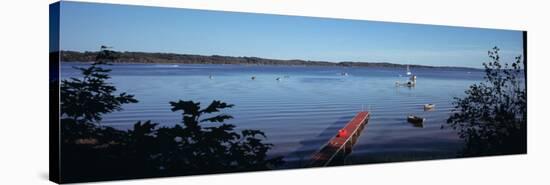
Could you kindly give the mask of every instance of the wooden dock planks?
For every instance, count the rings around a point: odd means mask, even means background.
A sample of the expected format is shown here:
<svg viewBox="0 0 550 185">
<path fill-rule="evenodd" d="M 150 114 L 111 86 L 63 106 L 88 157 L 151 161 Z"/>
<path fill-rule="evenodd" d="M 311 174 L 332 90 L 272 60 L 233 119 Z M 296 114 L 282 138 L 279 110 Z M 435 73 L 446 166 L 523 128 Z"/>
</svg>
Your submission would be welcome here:
<svg viewBox="0 0 550 185">
<path fill-rule="evenodd" d="M 340 130 L 339 130 L 338 134 L 331 138 L 328 143 L 323 146 L 319 151 L 312 156 L 311 167 L 326 166 L 330 165 L 334 160 L 334 159 L 339 157 L 343 158 L 350 153 L 353 146 L 356 142 L 361 133 L 365 126 L 368 122 L 369 116 L 369 112 L 360 112 L 351 120 Z"/>
</svg>

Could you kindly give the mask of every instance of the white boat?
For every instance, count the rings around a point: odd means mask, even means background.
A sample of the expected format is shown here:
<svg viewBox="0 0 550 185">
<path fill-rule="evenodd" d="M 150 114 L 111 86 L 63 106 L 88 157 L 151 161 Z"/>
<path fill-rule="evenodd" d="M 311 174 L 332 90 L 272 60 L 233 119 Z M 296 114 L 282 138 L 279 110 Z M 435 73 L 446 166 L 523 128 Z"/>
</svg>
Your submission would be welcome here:
<svg viewBox="0 0 550 185">
<path fill-rule="evenodd" d="M 409 76 L 413 74 L 411 72 L 409 66 L 410 65 L 407 65 L 407 70 L 406 74 Z"/>
<path fill-rule="evenodd" d="M 435 105 L 433 104 L 424 104 L 424 109 L 428 110 L 431 109 L 435 108 Z"/>
</svg>

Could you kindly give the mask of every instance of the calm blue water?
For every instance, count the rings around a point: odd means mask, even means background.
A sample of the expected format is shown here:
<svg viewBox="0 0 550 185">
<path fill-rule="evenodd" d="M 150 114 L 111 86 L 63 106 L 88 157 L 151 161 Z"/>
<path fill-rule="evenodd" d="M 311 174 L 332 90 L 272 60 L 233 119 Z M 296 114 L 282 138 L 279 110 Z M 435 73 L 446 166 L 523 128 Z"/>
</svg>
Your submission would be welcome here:
<svg viewBox="0 0 550 185">
<path fill-rule="evenodd" d="M 394 161 L 404 157 L 448 157 L 454 155 L 462 145 L 454 131 L 440 128 L 450 114 L 452 97 L 462 96 L 469 85 L 482 80 L 483 71 L 430 69 L 411 69 L 414 74 L 418 76 L 416 88 L 395 87 L 395 81 L 405 81 L 404 69 L 380 68 L 310 67 L 274 66 L 213 65 L 116 64 L 108 67 L 113 69 L 111 82 L 120 90 L 132 94 L 141 102 L 135 104 L 125 105 L 123 111 L 105 115 L 103 124 L 125 129 L 137 121 L 150 120 L 166 125 L 178 124 L 181 118 L 179 113 L 171 112 L 168 102 L 181 99 L 199 101 L 206 107 L 212 100 L 221 100 L 236 105 L 224 112 L 236 118 L 228 121 L 241 129 L 260 129 L 268 135 L 267 141 L 274 144 L 274 148 L 269 155 L 283 155 L 288 162 L 300 162 L 307 158 L 327 141 L 359 111 L 367 108 L 371 113 L 371 118 L 350 156 L 349 163 L 357 163 L 379 161 Z M 61 78 L 80 76 L 79 72 L 70 67 L 88 65 L 83 63 L 61 63 Z M 426 121 L 423 128 L 414 127 L 405 120 L 409 114 L 425 117 Z M 432 103 L 436 105 L 435 111 L 425 112 L 422 105 L 427 103 Z M 348 72 L 349 76 L 341 76 L 341 72 Z M 256 76 L 256 80 L 251 80 L 252 75 Z M 276 81 L 277 76 L 282 80 Z"/>
</svg>

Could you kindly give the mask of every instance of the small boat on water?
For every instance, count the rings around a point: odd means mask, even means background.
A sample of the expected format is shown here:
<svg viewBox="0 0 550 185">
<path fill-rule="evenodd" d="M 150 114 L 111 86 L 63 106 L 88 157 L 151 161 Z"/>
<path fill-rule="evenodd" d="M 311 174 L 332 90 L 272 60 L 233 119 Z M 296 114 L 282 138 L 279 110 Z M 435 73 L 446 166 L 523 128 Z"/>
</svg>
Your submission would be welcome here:
<svg viewBox="0 0 550 185">
<path fill-rule="evenodd" d="M 412 115 L 409 115 L 407 118 L 407 120 L 408 122 L 413 124 L 416 127 L 423 127 L 423 124 L 425 120 L 425 118 L 420 117 Z"/>
<path fill-rule="evenodd" d="M 279 77 L 277 77 L 276 80 L 279 81 L 282 79 Z"/>
<path fill-rule="evenodd" d="M 395 82 L 396 86 L 400 86 L 415 87 L 416 83 L 417 76 L 416 75 L 412 75 L 412 72 L 411 74 L 408 64 L 407 67 L 407 72 L 408 80 L 406 82 L 402 83 L 398 81 Z M 403 75 L 399 74 L 399 78 L 400 77 Z"/>
<path fill-rule="evenodd" d="M 209 75 L 209 79 L 213 79 L 213 76 L 211 75 Z"/>
<path fill-rule="evenodd" d="M 436 107 L 435 106 L 434 104 L 424 104 L 424 109 L 426 110 L 430 110 Z"/>
<path fill-rule="evenodd" d="M 253 76 L 252 75 L 251 80 L 255 80 L 256 78 L 257 77 Z"/>
<path fill-rule="evenodd" d="M 348 76 L 349 74 L 345 72 L 341 72 L 341 76 Z"/>
</svg>

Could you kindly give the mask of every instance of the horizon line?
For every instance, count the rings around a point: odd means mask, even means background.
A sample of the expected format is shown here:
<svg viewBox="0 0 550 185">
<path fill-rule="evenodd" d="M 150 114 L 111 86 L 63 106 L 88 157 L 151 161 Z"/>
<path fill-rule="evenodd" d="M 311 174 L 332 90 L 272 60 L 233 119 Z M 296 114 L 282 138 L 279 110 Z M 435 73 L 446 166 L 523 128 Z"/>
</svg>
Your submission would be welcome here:
<svg viewBox="0 0 550 185">
<path fill-rule="evenodd" d="M 390 64 L 408 66 L 406 65 L 424 67 L 448 68 L 452 68 L 475 69 L 483 69 L 483 66 L 479 67 L 461 66 L 455 66 L 445 65 L 447 66 L 439 65 L 432 65 L 412 63 L 399 63 L 388 61 L 381 61 L 377 62 L 367 61 L 355 61 L 357 60 L 349 61 L 342 60 L 340 61 L 318 60 L 301 59 L 295 58 L 286 59 L 256 56 L 241 56 L 235 55 L 213 54 L 198 54 L 184 53 L 172 52 L 150 51 L 129 51 L 127 50 L 123 51 L 111 50 L 113 51 L 122 53 L 126 52 L 131 53 L 131 52 L 136 53 L 159 54 L 163 54 L 186 55 L 194 55 L 211 57 L 216 56 L 226 57 L 245 58 L 256 58 L 272 60 L 290 61 L 294 60 L 298 60 L 308 62 L 325 62 L 337 64 L 346 62 L 359 63 L 383 64 Z M 96 51 L 80 50 L 59 50 L 59 52 L 67 51 L 72 52 L 78 52 L 82 53 L 89 52 L 91 53 L 98 52 L 101 50 Z"/>
</svg>

